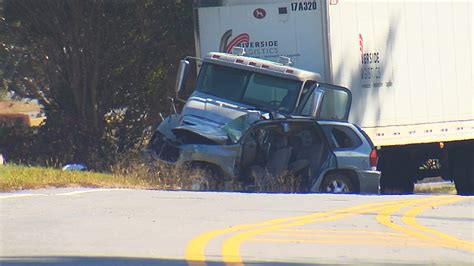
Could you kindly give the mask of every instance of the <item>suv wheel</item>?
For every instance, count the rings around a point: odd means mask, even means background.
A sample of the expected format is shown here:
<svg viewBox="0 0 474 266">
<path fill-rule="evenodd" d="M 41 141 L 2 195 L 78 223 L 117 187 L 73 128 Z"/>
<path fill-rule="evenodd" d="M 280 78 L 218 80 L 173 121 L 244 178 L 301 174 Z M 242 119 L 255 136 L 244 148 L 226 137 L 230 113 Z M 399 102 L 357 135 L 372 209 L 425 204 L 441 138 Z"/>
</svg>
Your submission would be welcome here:
<svg viewBox="0 0 474 266">
<path fill-rule="evenodd" d="M 327 175 L 323 181 L 321 185 L 321 192 L 326 193 L 333 193 L 337 194 L 346 193 L 355 193 L 355 188 L 350 178 L 341 173 L 332 173 L 328 175 Z"/>
</svg>

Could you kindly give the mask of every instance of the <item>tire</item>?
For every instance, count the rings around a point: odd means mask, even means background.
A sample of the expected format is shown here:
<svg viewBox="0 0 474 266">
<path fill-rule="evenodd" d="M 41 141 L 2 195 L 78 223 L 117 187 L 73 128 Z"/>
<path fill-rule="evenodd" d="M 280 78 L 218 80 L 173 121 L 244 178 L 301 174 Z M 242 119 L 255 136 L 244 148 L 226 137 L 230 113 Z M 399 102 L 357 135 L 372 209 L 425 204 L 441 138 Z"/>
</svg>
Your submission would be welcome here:
<svg viewBox="0 0 474 266">
<path fill-rule="evenodd" d="M 349 177 L 341 173 L 331 173 L 325 177 L 321 185 L 320 190 L 321 192 L 326 193 L 342 194 L 355 193 L 357 192 L 355 186 Z"/>
<path fill-rule="evenodd" d="M 466 176 L 455 176 L 454 181 L 456 190 L 458 195 L 468 196 L 473 195 L 474 195 L 474 185 L 472 181 Z"/>
<path fill-rule="evenodd" d="M 474 142 L 470 142 L 466 143 L 461 143 L 453 148 L 450 152 L 450 166 L 451 174 L 453 178 L 458 195 L 474 195 Z"/>
<path fill-rule="evenodd" d="M 457 166 L 453 177 L 453 180 L 455 184 L 456 190 L 458 195 L 462 195 L 467 196 L 474 195 L 474 176 L 473 165 L 467 165 L 467 161 L 466 160 L 466 164 L 460 165 Z"/>
</svg>

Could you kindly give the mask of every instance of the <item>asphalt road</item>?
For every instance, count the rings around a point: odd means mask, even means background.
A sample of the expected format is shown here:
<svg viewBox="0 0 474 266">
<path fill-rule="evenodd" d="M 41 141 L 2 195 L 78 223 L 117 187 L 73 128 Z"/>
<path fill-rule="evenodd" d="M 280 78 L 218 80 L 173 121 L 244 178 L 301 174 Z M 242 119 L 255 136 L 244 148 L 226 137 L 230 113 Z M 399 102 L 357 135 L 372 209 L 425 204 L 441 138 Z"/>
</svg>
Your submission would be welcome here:
<svg viewBox="0 0 474 266">
<path fill-rule="evenodd" d="M 0 265 L 206 265 L 238 265 L 242 263 L 248 265 L 369 264 L 378 265 L 407 264 L 474 265 L 474 197 L 464 197 L 449 195 L 371 196 L 310 194 L 300 195 L 146 191 L 140 190 L 57 189 L 51 189 L 0 195 Z"/>
</svg>

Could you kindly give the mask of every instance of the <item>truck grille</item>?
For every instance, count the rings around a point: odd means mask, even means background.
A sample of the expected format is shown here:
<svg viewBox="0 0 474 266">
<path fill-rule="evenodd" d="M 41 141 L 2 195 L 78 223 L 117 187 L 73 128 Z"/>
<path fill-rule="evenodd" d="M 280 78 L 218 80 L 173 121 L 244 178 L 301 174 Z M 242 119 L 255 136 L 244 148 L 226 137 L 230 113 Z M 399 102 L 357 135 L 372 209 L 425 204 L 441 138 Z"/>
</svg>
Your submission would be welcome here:
<svg viewBox="0 0 474 266">
<path fill-rule="evenodd" d="M 175 162 L 179 159 L 179 155 L 180 153 L 179 148 L 165 140 L 165 138 L 161 133 L 157 132 L 156 132 L 154 136 L 153 135 L 152 140 L 149 145 L 149 149 L 154 151 L 157 157 L 161 160 L 169 162 Z"/>
</svg>

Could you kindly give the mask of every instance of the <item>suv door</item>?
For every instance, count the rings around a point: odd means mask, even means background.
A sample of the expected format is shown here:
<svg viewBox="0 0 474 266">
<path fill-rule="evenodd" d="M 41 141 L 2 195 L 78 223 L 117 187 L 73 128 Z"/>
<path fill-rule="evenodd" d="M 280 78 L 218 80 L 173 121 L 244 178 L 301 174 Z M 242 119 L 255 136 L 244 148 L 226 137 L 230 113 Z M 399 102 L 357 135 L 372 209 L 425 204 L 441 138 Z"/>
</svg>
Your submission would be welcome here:
<svg viewBox="0 0 474 266">
<path fill-rule="evenodd" d="M 309 192 L 322 174 L 328 169 L 336 167 L 336 159 L 330 147 L 327 139 L 321 127 L 315 121 L 308 119 L 282 119 L 280 120 L 266 120 L 258 122 L 252 125 L 240 140 L 240 145 L 241 149 L 239 159 L 235 162 L 240 168 L 239 172 L 243 173 L 243 178 L 253 184 L 257 190 L 264 191 L 268 191 L 270 187 L 275 188 L 282 180 L 280 176 L 290 172 L 300 186 L 292 191 Z"/>
<path fill-rule="evenodd" d="M 343 87 L 330 84 L 316 83 L 311 88 L 311 93 L 308 93 L 301 103 L 296 113 L 302 116 L 313 116 L 313 111 L 315 111 L 315 120 L 327 120 L 347 122 L 350 110 L 352 98 L 352 95 L 349 89 Z M 322 100 L 319 101 L 316 107 L 317 110 L 314 110 L 315 107 L 313 103 L 314 99 L 322 96 Z"/>
</svg>

